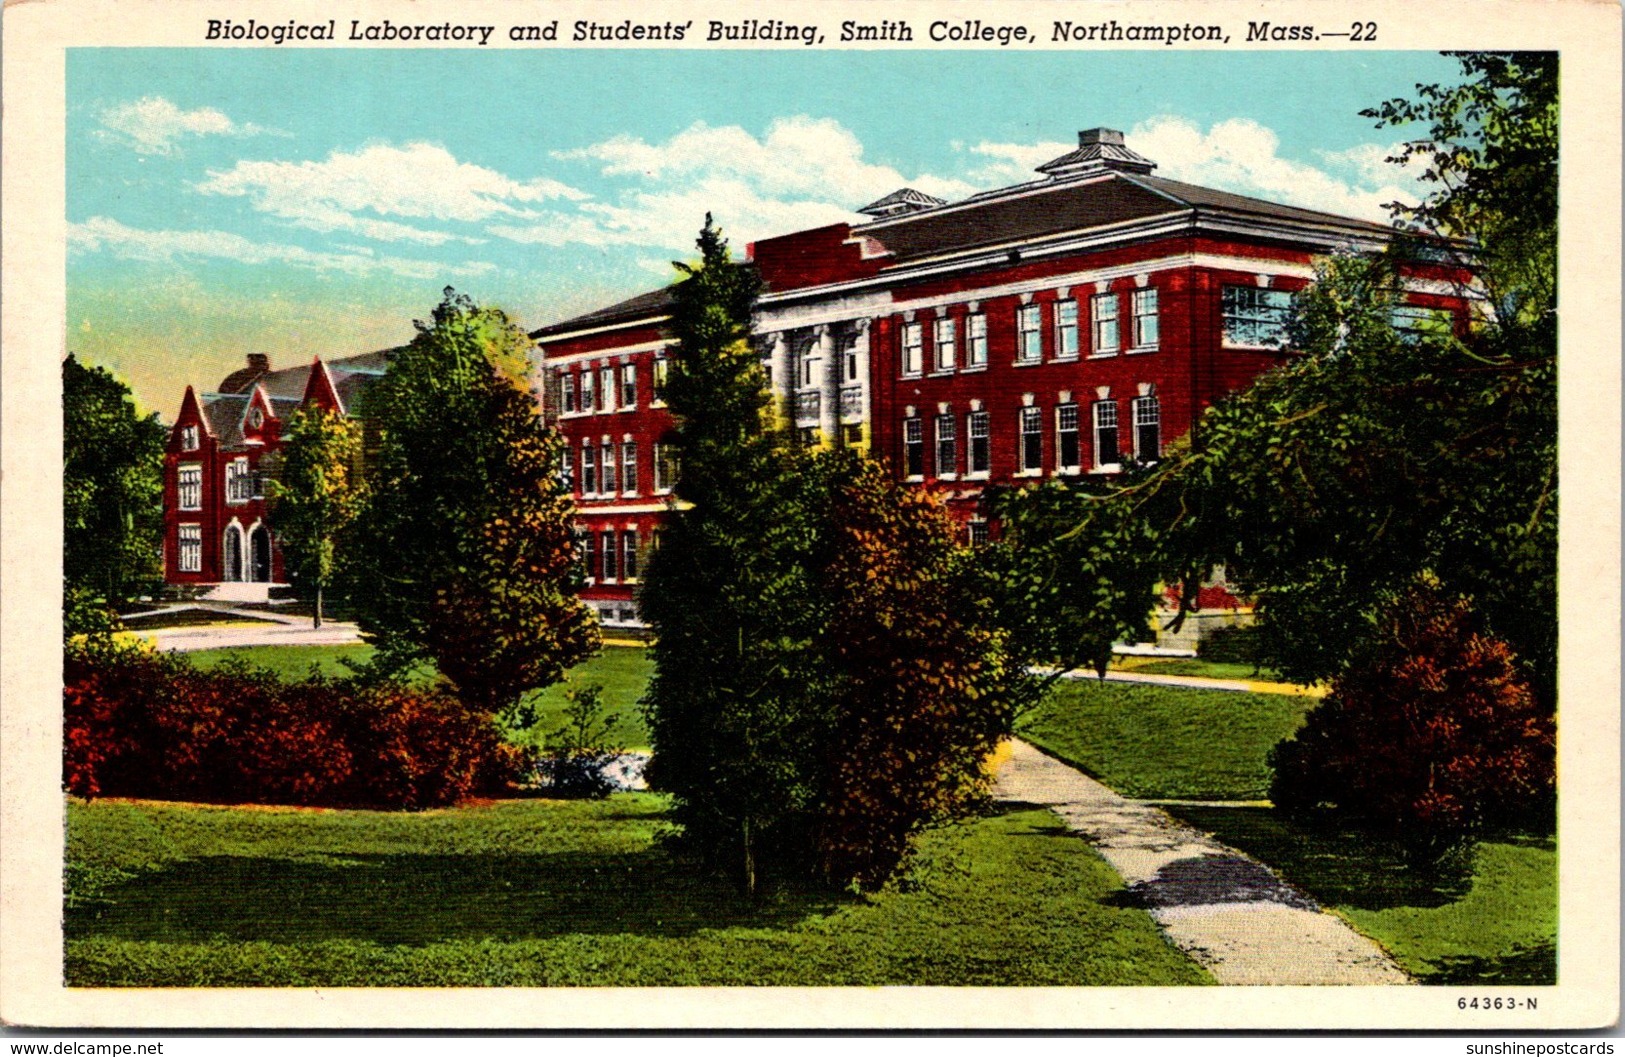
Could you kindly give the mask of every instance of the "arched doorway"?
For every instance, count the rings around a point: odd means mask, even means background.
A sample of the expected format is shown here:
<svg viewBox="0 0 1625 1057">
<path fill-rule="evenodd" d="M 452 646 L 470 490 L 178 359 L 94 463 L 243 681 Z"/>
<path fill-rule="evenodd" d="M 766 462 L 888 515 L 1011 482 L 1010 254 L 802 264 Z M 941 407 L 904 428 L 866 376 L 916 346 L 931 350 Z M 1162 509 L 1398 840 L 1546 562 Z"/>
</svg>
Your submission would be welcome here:
<svg viewBox="0 0 1625 1057">
<path fill-rule="evenodd" d="M 222 562 L 222 580 L 235 582 L 244 579 L 242 527 L 234 523 L 225 530 L 223 539 Z"/>
<path fill-rule="evenodd" d="M 262 524 L 252 530 L 249 537 L 250 549 L 250 579 L 254 582 L 269 582 L 271 578 L 271 542 L 268 530 Z"/>
</svg>

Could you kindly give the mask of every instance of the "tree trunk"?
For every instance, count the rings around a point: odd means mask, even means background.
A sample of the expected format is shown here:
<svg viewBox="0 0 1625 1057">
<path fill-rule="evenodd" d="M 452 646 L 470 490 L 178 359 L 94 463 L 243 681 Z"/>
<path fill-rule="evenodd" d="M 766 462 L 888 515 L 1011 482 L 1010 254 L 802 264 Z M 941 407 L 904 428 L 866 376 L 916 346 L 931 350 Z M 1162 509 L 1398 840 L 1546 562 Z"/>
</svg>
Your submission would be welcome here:
<svg viewBox="0 0 1625 1057">
<path fill-rule="evenodd" d="M 746 895 L 754 900 L 756 892 L 756 876 L 750 819 L 746 817 L 743 822 L 743 882 Z"/>
<path fill-rule="evenodd" d="M 323 590 L 319 582 L 316 588 L 315 603 L 313 626 L 318 629 L 322 626 L 322 612 Z"/>
</svg>

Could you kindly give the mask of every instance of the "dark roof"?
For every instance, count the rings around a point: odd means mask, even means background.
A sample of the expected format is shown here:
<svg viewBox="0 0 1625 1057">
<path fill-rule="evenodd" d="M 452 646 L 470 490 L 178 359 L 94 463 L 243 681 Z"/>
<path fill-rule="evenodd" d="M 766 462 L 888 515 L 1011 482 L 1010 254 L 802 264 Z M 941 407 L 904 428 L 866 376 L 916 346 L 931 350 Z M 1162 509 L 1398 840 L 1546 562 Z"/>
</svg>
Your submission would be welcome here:
<svg viewBox="0 0 1625 1057">
<path fill-rule="evenodd" d="M 1106 129 L 1096 129 L 1080 133 L 1080 145 L 1077 149 L 1036 167 L 1036 171 L 1047 174 L 1074 173 L 1110 168 L 1128 172 L 1149 173 L 1157 164 L 1127 147 L 1120 132 Z"/>
<path fill-rule="evenodd" d="M 530 333 L 533 339 L 540 339 L 577 330 L 643 318 L 668 314 L 675 303 L 674 285 L 643 293 L 605 308 L 550 324 Z"/>
<path fill-rule="evenodd" d="M 210 430 L 221 446 L 228 448 L 242 446 L 241 421 L 256 385 L 263 387 L 279 417 L 286 417 L 303 398 L 313 364 L 306 362 L 294 367 L 264 371 L 253 368 L 240 369 L 225 377 L 218 392 L 201 394 L 200 405 Z M 384 373 L 395 350 L 389 349 L 325 361 L 346 413 L 357 414 L 356 402 L 365 388 Z"/>
<path fill-rule="evenodd" d="M 250 397 L 245 394 L 205 394 L 201 402 L 201 409 L 211 433 L 222 448 L 233 448 L 241 446 L 244 441 L 240 426 Z"/>
<path fill-rule="evenodd" d="M 1033 182 L 990 194 L 977 195 L 957 205 L 882 220 L 860 226 L 855 231 L 882 244 L 898 263 L 1013 243 L 1019 243 L 1136 220 L 1200 213 L 1225 213 L 1339 227 L 1356 234 L 1392 235 L 1392 229 L 1372 222 L 1275 203 L 1139 173 L 1110 172 L 1098 178 Z"/>
<path fill-rule="evenodd" d="M 243 393 L 249 391 L 257 380 L 268 372 L 266 368 L 250 365 L 238 369 L 227 375 L 221 382 L 217 391 L 221 393 Z"/>
<path fill-rule="evenodd" d="M 939 207 L 947 204 L 946 200 L 938 198 L 908 187 L 904 187 L 858 209 L 860 213 L 881 217 L 922 209 Z"/>
</svg>

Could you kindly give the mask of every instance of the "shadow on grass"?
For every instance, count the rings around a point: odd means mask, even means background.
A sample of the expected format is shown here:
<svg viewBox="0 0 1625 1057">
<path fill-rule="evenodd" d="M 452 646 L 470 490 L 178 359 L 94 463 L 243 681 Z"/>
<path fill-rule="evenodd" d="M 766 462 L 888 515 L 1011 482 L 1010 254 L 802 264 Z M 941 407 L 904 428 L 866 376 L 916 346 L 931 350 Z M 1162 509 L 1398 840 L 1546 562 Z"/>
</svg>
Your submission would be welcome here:
<svg viewBox="0 0 1625 1057">
<path fill-rule="evenodd" d="M 1455 985 L 1492 984 L 1525 985 L 1551 985 L 1557 981 L 1557 967 L 1556 948 L 1554 944 L 1543 944 L 1528 948 L 1520 948 L 1507 955 L 1495 957 L 1465 956 L 1448 956 L 1434 961 L 1436 969 L 1425 978 L 1428 984 Z"/>
<path fill-rule="evenodd" d="M 660 849 L 624 854 L 347 855 L 302 859 L 214 856 L 175 863 L 105 887 L 94 901 L 67 908 L 64 931 L 69 939 L 108 937 L 138 941 L 226 940 L 292 942 L 356 940 L 388 945 L 422 945 L 458 939 L 524 940 L 572 933 L 683 936 L 705 929 L 784 926 L 834 909 L 839 900 L 822 891 L 782 886 L 753 901 Z"/>
<path fill-rule="evenodd" d="M 1377 910 L 1401 907 L 1436 908 L 1460 899 L 1471 886 L 1471 860 L 1448 862 L 1435 869 L 1423 870 L 1408 862 L 1399 848 L 1386 846 L 1360 833 L 1329 833 L 1301 828 L 1282 820 L 1270 809 L 1262 807 L 1206 807 L 1183 805 L 1164 809 L 1224 842 L 1277 869 L 1280 874 L 1322 904 Z"/>
</svg>

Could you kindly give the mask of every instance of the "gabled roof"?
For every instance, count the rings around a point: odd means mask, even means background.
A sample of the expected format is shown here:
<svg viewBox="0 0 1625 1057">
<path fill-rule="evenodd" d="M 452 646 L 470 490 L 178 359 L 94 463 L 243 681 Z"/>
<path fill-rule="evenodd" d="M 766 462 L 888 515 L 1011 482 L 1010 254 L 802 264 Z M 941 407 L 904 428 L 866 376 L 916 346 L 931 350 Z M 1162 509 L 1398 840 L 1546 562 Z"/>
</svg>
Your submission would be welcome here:
<svg viewBox="0 0 1625 1057">
<path fill-rule="evenodd" d="M 229 394 L 217 393 L 204 395 L 201 409 L 211 435 L 215 437 L 220 447 L 225 448 L 242 447 L 244 440 L 240 427 L 250 399 L 249 394 L 239 393 Z"/>
<path fill-rule="evenodd" d="M 602 309 L 553 323 L 531 332 L 530 337 L 540 340 L 566 333 L 648 318 L 652 319 L 668 316 L 675 302 L 675 284 L 640 294 Z"/>
<path fill-rule="evenodd" d="M 286 418 L 304 400 L 312 380 L 312 365 L 320 359 L 313 359 L 311 363 L 278 370 L 260 369 L 257 363 L 233 372 L 223 380 L 217 392 L 201 394 L 200 414 L 222 448 L 239 448 L 245 443 L 242 424 L 251 396 L 262 390 L 275 417 Z M 342 409 L 346 414 L 358 411 L 358 399 L 362 391 L 385 372 L 395 348 L 335 359 L 324 365 L 328 379 Z"/>
</svg>

